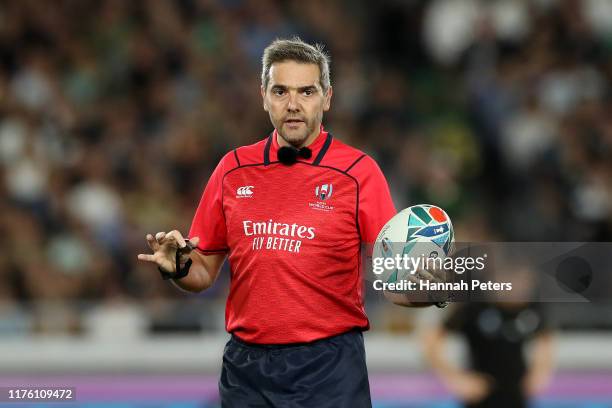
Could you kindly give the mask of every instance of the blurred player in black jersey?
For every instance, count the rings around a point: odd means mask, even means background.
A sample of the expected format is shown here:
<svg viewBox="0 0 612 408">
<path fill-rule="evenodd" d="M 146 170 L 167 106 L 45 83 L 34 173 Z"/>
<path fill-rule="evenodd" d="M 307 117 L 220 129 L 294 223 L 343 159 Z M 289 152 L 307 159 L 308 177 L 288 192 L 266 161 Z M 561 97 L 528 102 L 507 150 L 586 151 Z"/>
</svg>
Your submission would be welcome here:
<svg viewBox="0 0 612 408">
<path fill-rule="evenodd" d="M 526 303 L 468 303 L 455 305 L 449 317 L 441 326 L 427 332 L 424 344 L 427 358 L 446 386 L 469 408 L 526 408 L 528 399 L 546 386 L 550 379 L 552 368 L 552 334 L 546 319 L 540 308 Z M 467 342 L 469 368 L 455 367 L 446 357 L 446 341 L 449 331 L 458 334 Z M 525 346 L 532 341 L 534 349 L 530 359 L 525 356 Z"/>
</svg>

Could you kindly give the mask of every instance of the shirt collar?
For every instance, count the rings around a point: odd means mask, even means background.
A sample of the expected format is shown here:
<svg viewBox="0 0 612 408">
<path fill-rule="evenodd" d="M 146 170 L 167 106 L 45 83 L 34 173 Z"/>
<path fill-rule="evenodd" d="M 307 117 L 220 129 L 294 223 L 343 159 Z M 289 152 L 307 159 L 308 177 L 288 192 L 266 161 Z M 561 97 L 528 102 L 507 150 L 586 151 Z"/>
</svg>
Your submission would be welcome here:
<svg viewBox="0 0 612 408">
<path fill-rule="evenodd" d="M 329 147 L 332 137 L 330 133 L 324 130 L 324 128 L 321 124 L 319 135 L 307 147 L 312 151 L 312 155 L 310 159 L 305 159 L 301 158 L 297 161 L 315 164 L 319 164 Z M 280 147 L 277 138 L 277 130 L 275 129 L 270 135 L 266 144 L 264 154 L 264 165 L 277 161 L 277 153 Z"/>
</svg>

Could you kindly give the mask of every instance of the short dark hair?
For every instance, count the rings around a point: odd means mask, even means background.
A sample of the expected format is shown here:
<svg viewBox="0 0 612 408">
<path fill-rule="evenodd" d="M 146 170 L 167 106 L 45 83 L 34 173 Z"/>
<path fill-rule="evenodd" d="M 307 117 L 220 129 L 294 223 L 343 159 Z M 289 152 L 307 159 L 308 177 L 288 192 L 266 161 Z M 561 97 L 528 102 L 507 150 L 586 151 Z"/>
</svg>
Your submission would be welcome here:
<svg viewBox="0 0 612 408">
<path fill-rule="evenodd" d="M 268 85 L 270 77 L 269 72 L 273 63 L 287 61 L 295 61 L 301 63 L 310 63 L 318 65 L 320 72 L 320 84 L 324 92 L 327 92 L 331 84 L 329 67 L 330 63 L 330 58 L 324 51 L 323 45 L 319 44 L 311 45 L 303 41 L 298 36 L 291 39 L 278 39 L 272 42 L 264 51 L 262 59 L 262 71 L 261 78 L 262 86 L 266 89 Z"/>
</svg>

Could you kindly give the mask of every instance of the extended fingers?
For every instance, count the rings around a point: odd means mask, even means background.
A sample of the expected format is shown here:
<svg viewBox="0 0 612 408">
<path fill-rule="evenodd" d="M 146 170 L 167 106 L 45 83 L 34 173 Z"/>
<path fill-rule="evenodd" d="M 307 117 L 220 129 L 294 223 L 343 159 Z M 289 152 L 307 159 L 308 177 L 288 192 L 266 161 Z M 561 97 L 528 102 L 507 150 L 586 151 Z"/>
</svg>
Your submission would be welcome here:
<svg viewBox="0 0 612 408">
<path fill-rule="evenodd" d="M 180 243 L 177 237 L 180 237 L 180 232 L 174 230 L 168 233 L 164 232 L 158 232 L 155 236 L 155 240 L 158 246 L 157 247 L 164 245 L 168 245 L 180 247 Z"/>
<path fill-rule="evenodd" d="M 156 262 L 155 259 L 154 255 L 150 254 L 139 254 L 138 256 L 138 260 L 149 262 Z"/>
<path fill-rule="evenodd" d="M 168 250 L 179 248 L 186 248 L 186 241 L 178 230 L 174 230 L 168 233 L 164 232 L 159 232 L 154 235 L 150 234 L 146 234 L 146 240 L 148 245 L 153 252 L 153 254 L 139 254 L 138 259 L 142 261 L 159 263 L 160 256 L 166 257 Z M 199 241 L 198 237 L 194 237 L 193 244 L 197 245 Z"/>
<path fill-rule="evenodd" d="M 175 230 L 174 230 L 165 235 L 167 241 L 168 240 L 174 243 L 180 248 L 184 248 L 186 245 L 185 239 L 184 239 L 179 231 Z"/>
<path fill-rule="evenodd" d="M 158 250 L 159 246 L 159 244 L 155 238 L 152 234 L 147 234 L 146 236 L 146 240 L 148 245 L 153 252 L 155 252 Z"/>
</svg>

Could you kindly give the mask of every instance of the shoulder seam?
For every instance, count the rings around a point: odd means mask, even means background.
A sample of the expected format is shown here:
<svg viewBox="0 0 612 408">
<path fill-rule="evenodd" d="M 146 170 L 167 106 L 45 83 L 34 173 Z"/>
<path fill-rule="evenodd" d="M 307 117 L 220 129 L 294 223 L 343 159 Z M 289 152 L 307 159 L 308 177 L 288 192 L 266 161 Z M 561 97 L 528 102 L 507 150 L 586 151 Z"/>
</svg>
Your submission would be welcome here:
<svg viewBox="0 0 612 408">
<path fill-rule="evenodd" d="M 361 160 L 367 155 L 365 154 L 363 154 L 353 162 L 344 172 L 347 173 Z"/>
<path fill-rule="evenodd" d="M 238 157 L 237 150 L 236 148 L 233 150 L 235 159 L 238 166 L 239 167 L 241 166 L 240 161 Z"/>
</svg>

